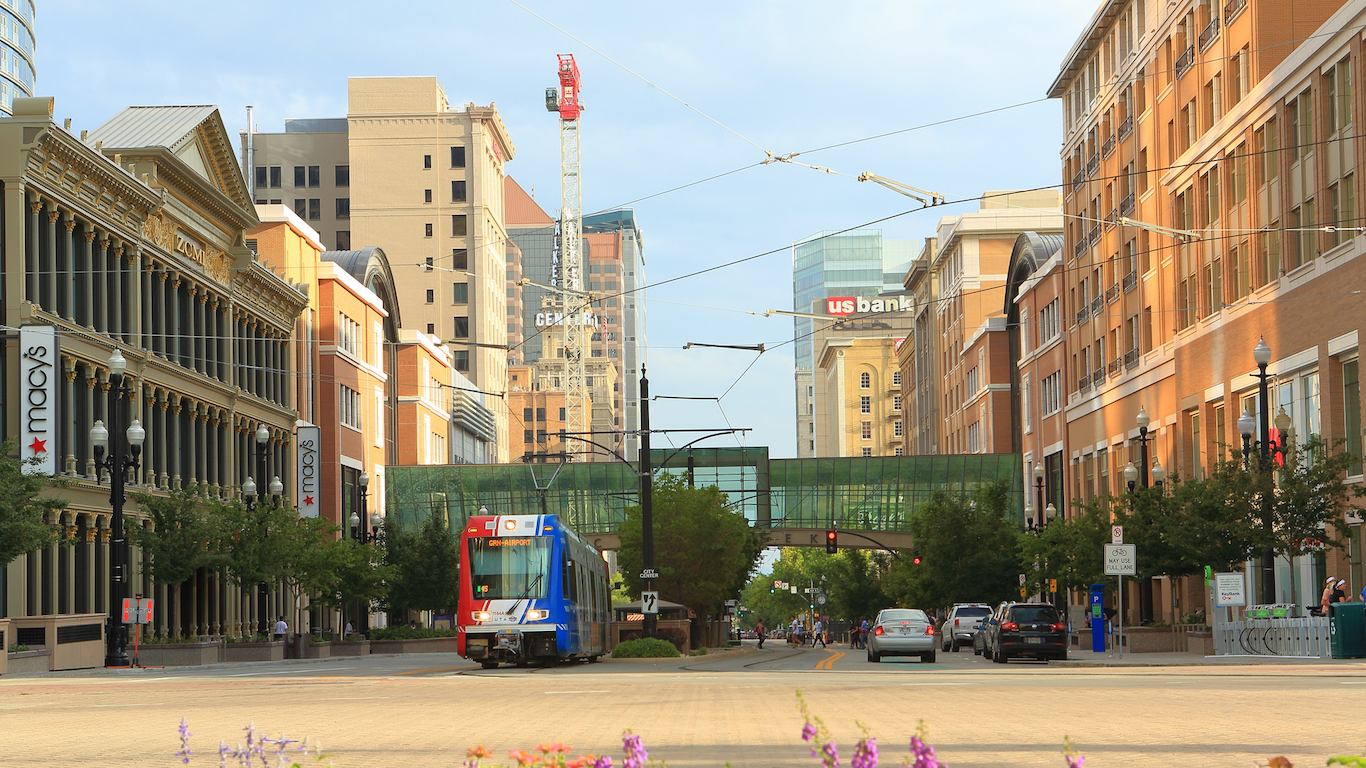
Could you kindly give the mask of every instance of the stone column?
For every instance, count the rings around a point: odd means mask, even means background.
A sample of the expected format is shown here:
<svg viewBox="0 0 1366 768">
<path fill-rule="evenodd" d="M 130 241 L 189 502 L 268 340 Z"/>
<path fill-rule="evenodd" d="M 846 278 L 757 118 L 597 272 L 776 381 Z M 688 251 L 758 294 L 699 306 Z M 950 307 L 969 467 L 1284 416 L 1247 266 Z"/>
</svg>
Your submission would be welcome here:
<svg viewBox="0 0 1366 768">
<path fill-rule="evenodd" d="M 85 244 L 81 246 L 82 261 L 80 275 L 79 295 L 80 299 L 78 317 L 79 323 L 92 331 L 96 326 L 96 308 L 95 304 L 96 278 L 94 251 L 95 230 L 88 225 L 83 228 L 82 236 Z"/>
<path fill-rule="evenodd" d="M 197 416 L 198 405 L 192 401 L 187 403 L 185 412 L 183 416 L 185 436 L 185 443 L 183 447 L 185 459 L 182 475 L 188 487 L 198 484 L 197 446 L 196 431 L 198 421 Z"/>
<path fill-rule="evenodd" d="M 166 335 L 167 341 L 167 358 L 172 362 L 183 365 L 182 328 L 180 293 L 180 280 L 179 276 L 172 276 L 169 281 L 167 296 L 167 308 L 169 312 Z"/>
<path fill-rule="evenodd" d="M 64 306 L 59 307 L 62 316 L 74 322 L 76 318 L 75 263 L 75 242 L 74 231 L 76 224 L 74 217 L 69 214 L 62 220 L 65 233 L 63 240 L 63 259 L 62 268 L 59 272 L 60 292 Z"/>
<path fill-rule="evenodd" d="M 150 348 L 156 354 L 165 357 L 166 309 L 165 304 L 167 272 L 154 263 L 153 267 L 153 278 L 151 282 L 151 296 L 150 300 L 152 331 Z"/>
<path fill-rule="evenodd" d="M 83 368 L 85 388 L 84 397 L 86 418 L 92 427 L 95 420 L 94 392 L 98 382 L 93 370 L 87 363 Z M 87 452 L 84 473 L 88 479 L 96 479 L 96 469 L 92 452 Z"/>
<path fill-rule="evenodd" d="M 26 219 L 26 226 L 24 230 L 24 249 L 25 293 L 23 298 L 37 305 L 40 304 L 40 268 L 38 252 L 40 232 L 39 227 L 39 213 L 42 207 L 41 202 L 35 199 L 28 202 L 29 213 Z"/>
<path fill-rule="evenodd" d="M 77 415 L 75 409 L 75 389 L 74 382 L 76 374 L 74 358 L 63 356 L 61 389 L 59 406 L 61 423 L 60 455 L 62 459 L 60 473 L 72 477 L 76 472 L 77 433 Z"/>
<path fill-rule="evenodd" d="M 97 518 L 93 515 L 87 513 L 83 541 L 77 545 L 83 549 L 85 567 L 83 576 L 85 581 L 85 603 L 79 608 L 84 612 L 94 612 L 97 601 L 97 581 L 98 559 L 97 555 L 98 537 Z"/>
<path fill-rule="evenodd" d="M 109 515 L 99 515 L 97 523 L 98 545 L 96 552 L 98 564 L 96 570 L 96 598 L 95 613 L 107 613 L 109 609 L 110 557 L 110 542 Z"/>
<path fill-rule="evenodd" d="M 123 282 L 123 273 L 121 255 L 121 246 L 111 239 L 108 244 L 107 254 L 109 274 L 109 309 L 108 332 L 110 336 L 121 339 L 124 331 L 122 286 Z"/>
<path fill-rule="evenodd" d="M 181 442 L 181 417 L 182 402 L 179 396 L 173 395 L 170 407 L 169 441 L 171 461 L 171 467 L 170 490 L 177 490 L 181 488 L 183 461 Z"/>
<path fill-rule="evenodd" d="M 57 231 L 56 223 L 60 214 L 54 204 L 46 212 L 46 221 L 43 227 L 40 262 L 42 271 L 40 280 L 43 308 L 53 314 L 58 314 L 57 301 L 56 249 Z"/>
</svg>

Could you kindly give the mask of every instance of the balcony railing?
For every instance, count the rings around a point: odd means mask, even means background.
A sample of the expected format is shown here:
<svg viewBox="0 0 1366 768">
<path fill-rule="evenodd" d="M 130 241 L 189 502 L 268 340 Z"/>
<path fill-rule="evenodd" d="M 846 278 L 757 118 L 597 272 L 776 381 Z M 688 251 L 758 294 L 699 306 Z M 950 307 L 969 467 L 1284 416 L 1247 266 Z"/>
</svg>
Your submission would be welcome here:
<svg viewBox="0 0 1366 768">
<path fill-rule="evenodd" d="M 1108 158 L 1113 153 L 1116 143 L 1115 135 L 1111 133 L 1102 144 L 1101 156 L 1104 158 Z"/>
<path fill-rule="evenodd" d="M 1092 227 L 1088 234 L 1088 242 L 1093 245 L 1099 242 L 1101 235 L 1101 225 L 1098 223 Z"/>
<path fill-rule="evenodd" d="M 1211 19 L 1209 23 L 1202 32 L 1199 38 L 1199 46 L 1202 53 L 1218 38 L 1220 25 L 1219 18 L 1216 14 Z"/>
<path fill-rule="evenodd" d="M 1125 369 L 1129 369 L 1138 366 L 1140 355 L 1139 349 L 1134 348 L 1125 353 L 1124 360 Z"/>
<path fill-rule="evenodd" d="M 1195 52 L 1193 46 L 1188 46 L 1185 51 L 1177 60 L 1175 67 L 1175 74 L 1177 79 L 1179 79 L 1190 70 L 1194 63 L 1194 58 Z"/>
<path fill-rule="evenodd" d="M 1082 375 L 1078 381 L 1077 387 L 1078 393 L 1084 393 L 1090 391 L 1091 387 L 1091 377 L 1088 375 Z"/>
<path fill-rule="evenodd" d="M 1116 226 L 1118 218 L 1118 213 L 1116 208 L 1112 208 L 1105 218 L 1105 227 L 1107 230 L 1112 229 Z"/>
<path fill-rule="evenodd" d="M 1225 25 L 1230 23 L 1243 11 L 1247 4 L 1247 0 L 1230 0 L 1224 7 L 1224 19 Z"/>
<path fill-rule="evenodd" d="M 1105 367 L 1102 367 L 1095 370 L 1092 375 L 1092 385 L 1097 388 L 1098 388 L 1104 384 L 1106 377 Z"/>
<path fill-rule="evenodd" d="M 1085 180 L 1085 170 L 1079 170 L 1074 176 L 1072 182 L 1073 191 L 1081 187 Z"/>
<path fill-rule="evenodd" d="M 1107 368 L 1107 373 L 1111 376 L 1117 375 L 1123 370 L 1123 362 L 1121 358 L 1117 358 L 1109 362 Z"/>
<path fill-rule="evenodd" d="M 1086 251 L 1088 244 L 1086 239 L 1083 238 L 1077 242 L 1074 247 L 1074 258 L 1080 258 Z"/>
<path fill-rule="evenodd" d="M 1105 300 L 1107 304 L 1112 303 L 1117 300 L 1121 293 L 1120 289 L 1120 285 L 1117 283 L 1110 286 L 1110 288 L 1106 290 Z"/>
<path fill-rule="evenodd" d="M 1099 165 L 1099 156 L 1093 153 L 1087 161 L 1086 170 L 1086 174 L 1088 178 L 1094 175 L 1098 169 Z"/>
<path fill-rule="evenodd" d="M 1089 321 L 1090 317 L 1089 307 L 1083 306 L 1077 313 L 1076 318 L 1076 322 L 1078 325 L 1083 324 Z"/>
<path fill-rule="evenodd" d="M 1092 300 L 1090 307 L 1091 314 L 1098 317 L 1102 312 L 1104 305 L 1104 301 L 1102 296 L 1098 295 Z"/>
<path fill-rule="evenodd" d="M 1130 292 L 1136 288 L 1137 282 L 1137 272 L 1131 271 L 1122 278 L 1122 290 L 1126 293 Z"/>
<path fill-rule="evenodd" d="M 1135 198 L 1132 192 L 1122 200 L 1119 206 L 1119 214 L 1122 216 L 1126 216 L 1133 212 L 1135 205 Z"/>
<path fill-rule="evenodd" d="M 1118 138 L 1121 140 L 1127 137 L 1132 132 L 1133 126 L 1133 119 L 1132 115 L 1128 115 L 1120 124 L 1118 130 Z"/>
</svg>

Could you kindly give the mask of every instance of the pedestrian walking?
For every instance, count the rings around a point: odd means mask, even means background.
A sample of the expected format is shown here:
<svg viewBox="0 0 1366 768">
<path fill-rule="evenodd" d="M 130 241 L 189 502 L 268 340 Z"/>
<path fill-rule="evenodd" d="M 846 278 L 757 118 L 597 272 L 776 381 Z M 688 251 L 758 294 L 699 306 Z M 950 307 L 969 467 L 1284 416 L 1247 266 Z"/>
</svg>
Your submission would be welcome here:
<svg viewBox="0 0 1366 768">
<path fill-rule="evenodd" d="M 870 630 L 870 626 L 866 617 L 861 620 L 859 636 L 860 634 L 860 649 L 867 649 L 868 634 Z"/>
<path fill-rule="evenodd" d="M 758 648 L 763 649 L 766 633 L 766 628 L 761 618 L 757 623 L 755 629 L 758 642 Z"/>
<path fill-rule="evenodd" d="M 800 645 L 801 639 L 800 626 L 799 618 L 794 616 L 789 627 L 788 644 L 794 646 Z"/>
<path fill-rule="evenodd" d="M 821 644 L 824 649 L 827 645 L 823 634 L 824 628 L 824 624 L 818 616 L 813 627 L 812 645 L 813 649 L 818 640 Z"/>
<path fill-rule="evenodd" d="M 283 616 L 280 616 L 274 626 L 274 639 L 277 641 L 283 641 L 288 633 L 288 625 Z"/>
</svg>

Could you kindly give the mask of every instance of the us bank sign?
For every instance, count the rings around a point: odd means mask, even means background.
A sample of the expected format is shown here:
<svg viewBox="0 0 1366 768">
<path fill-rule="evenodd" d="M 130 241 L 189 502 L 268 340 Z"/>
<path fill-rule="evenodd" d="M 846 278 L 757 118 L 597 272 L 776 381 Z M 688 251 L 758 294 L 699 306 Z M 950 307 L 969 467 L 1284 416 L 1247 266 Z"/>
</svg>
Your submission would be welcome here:
<svg viewBox="0 0 1366 768">
<path fill-rule="evenodd" d="M 318 517 L 320 508 L 319 488 L 321 430 L 319 426 L 299 424 L 296 429 L 296 498 L 299 517 Z"/>
<path fill-rule="evenodd" d="M 58 391 L 57 384 L 59 377 L 56 327 L 31 325 L 21 327 L 19 335 L 20 361 L 20 385 L 21 397 L 19 417 L 21 426 L 21 455 L 26 461 L 23 467 L 24 474 L 53 475 L 57 474 L 56 443 Z"/>
</svg>

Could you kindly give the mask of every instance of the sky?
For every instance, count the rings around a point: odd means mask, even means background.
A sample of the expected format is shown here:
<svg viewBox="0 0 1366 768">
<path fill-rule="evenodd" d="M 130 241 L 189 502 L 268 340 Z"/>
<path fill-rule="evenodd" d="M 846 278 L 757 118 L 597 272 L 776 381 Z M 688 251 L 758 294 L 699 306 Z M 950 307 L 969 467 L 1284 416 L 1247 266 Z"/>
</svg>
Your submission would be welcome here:
<svg viewBox="0 0 1366 768">
<path fill-rule="evenodd" d="M 245 106 L 254 105 L 257 131 L 282 132 L 285 118 L 345 116 L 347 76 L 436 76 L 454 105 L 495 103 L 517 150 L 506 170 L 554 216 L 559 202 L 558 116 L 544 109 L 544 89 L 556 84 L 555 54 L 574 53 L 583 77 L 582 208 L 588 213 L 631 204 L 643 235 L 647 283 L 648 373 L 652 395 L 722 399 L 652 402 L 653 429 L 751 428 L 744 436 L 715 438 L 701 445 L 768 445 L 773 458 L 796 456 L 793 361 L 791 318 L 751 316 L 768 308 L 792 309 L 791 244 L 819 231 L 848 229 L 875 221 L 888 239 L 931 237 L 941 217 L 977 209 L 970 202 L 911 213 L 920 204 L 875 184 L 856 182 L 863 170 L 961 200 L 992 190 L 1042 187 L 1059 183 L 1060 103 L 1044 99 L 1065 55 L 1097 7 L 1097 0 L 860 1 L 835 4 L 802 0 L 671 3 L 523 0 L 359 2 L 348 0 L 208 4 L 188 2 L 37 0 L 37 95 L 56 97 L 56 119 L 73 118 L 73 130 L 93 129 L 128 105 L 216 104 L 232 136 L 246 127 Z M 682 347 L 688 343 L 767 345 L 767 353 Z M 758 165 L 767 152 L 837 171 L 833 174 L 783 163 Z M 895 135 L 814 152 L 810 150 L 896 131 Z M 693 272 L 754 256 L 744 263 L 677 280 Z"/>
</svg>

